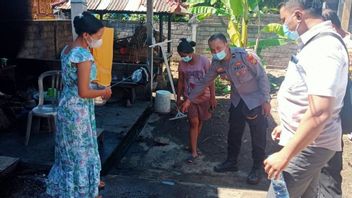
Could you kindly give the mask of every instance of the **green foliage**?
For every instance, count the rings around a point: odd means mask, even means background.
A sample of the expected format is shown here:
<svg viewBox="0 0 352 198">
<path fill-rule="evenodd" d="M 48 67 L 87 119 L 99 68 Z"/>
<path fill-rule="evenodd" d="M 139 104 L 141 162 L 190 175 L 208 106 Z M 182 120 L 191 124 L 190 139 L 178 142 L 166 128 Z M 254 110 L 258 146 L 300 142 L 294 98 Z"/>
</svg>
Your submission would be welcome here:
<svg viewBox="0 0 352 198">
<path fill-rule="evenodd" d="M 217 95 L 226 95 L 231 93 L 230 83 L 227 81 L 223 80 L 219 77 L 218 76 L 215 80 L 215 91 Z"/>
<path fill-rule="evenodd" d="M 263 11 L 259 9 L 261 5 L 267 6 L 270 4 L 263 4 L 263 1 L 259 0 L 191 0 L 187 0 L 188 4 L 190 5 L 189 10 L 192 13 L 197 15 L 197 19 L 201 21 L 214 14 L 220 16 L 227 16 L 229 19 L 227 30 L 227 32 L 230 38 L 231 45 L 239 47 L 252 47 L 257 50 L 258 54 L 264 48 L 286 44 L 288 41 L 284 34 L 281 24 L 274 23 L 266 25 L 258 34 L 256 42 L 248 42 L 248 22 L 250 17 L 256 17 L 258 21 L 258 24 L 260 24 L 260 19 L 266 12 L 270 12 L 277 11 L 277 8 L 270 7 L 265 7 L 265 10 Z M 276 38 L 260 39 L 260 33 L 274 33 L 276 36 Z M 270 3 L 278 5 L 279 2 L 270 1 Z"/>
<path fill-rule="evenodd" d="M 269 24 L 264 27 L 263 27 L 261 31 L 267 33 L 274 33 L 280 37 L 285 37 L 283 29 L 281 24 L 275 23 L 271 23 Z"/>
<path fill-rule="evenodd" d="M 251 12 L 258 11 L 258 0 L 189 0 L 186 2 L 190 5 L 189 10 L 192 13 L 197 15 L 197 19 L 201 21 L 210 16 L 215 14 L 219 16 L 226 16 L 229 18 L 228 29 L 227 31 L 230 36 L 231 43 L 237 46 L 242 47 L 246 47 L 248 38 L 248 20 Z"/>
<path fill-rule="evenodd" d="M 275 10 L 276 8 L 276 11 L 279 4 L 280 3 L 284 1 L 282 0 L 261 0 L 263 1 L 259 1 L 259 6 L 262 8 L 266 7 L 269 10 Z"/>
</svg>

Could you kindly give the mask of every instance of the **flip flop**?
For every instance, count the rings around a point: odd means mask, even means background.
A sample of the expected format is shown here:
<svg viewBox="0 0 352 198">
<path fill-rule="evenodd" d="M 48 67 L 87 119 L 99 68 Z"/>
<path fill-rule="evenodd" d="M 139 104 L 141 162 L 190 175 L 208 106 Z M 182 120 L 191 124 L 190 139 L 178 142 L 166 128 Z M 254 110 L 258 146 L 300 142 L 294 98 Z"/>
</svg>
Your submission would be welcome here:
<svg viewBox="0 0 352 198">
<path fill-rule="evenodd" d="M 187 163 L 191 164 L 192 163 L 196 161 L 194 160 L 196 160 L 200 157 L 198 155 L 196 156 L 192 156 L 192 155 L 188 158 L 187 159 Z"/>
</svg>

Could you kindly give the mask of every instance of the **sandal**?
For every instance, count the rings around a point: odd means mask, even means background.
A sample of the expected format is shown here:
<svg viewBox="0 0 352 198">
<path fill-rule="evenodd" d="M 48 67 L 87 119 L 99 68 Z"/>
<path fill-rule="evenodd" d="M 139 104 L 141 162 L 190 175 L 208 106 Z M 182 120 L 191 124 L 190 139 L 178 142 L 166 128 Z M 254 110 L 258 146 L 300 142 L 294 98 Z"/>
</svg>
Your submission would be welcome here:
<svg viewBox="0 0 352 198">
<path fill-rule="evenodd" d="M 187 163 L 191 163 L 190 164 L 194 162 L 196 161 L 194 160 L 196 160 L 200 157 L 198 155 L 196 156 L 191 155 L 187 160 Z"/>
<path fill-rule="evenodd" d="M 105 182 L 104 181 L 100 181 L 98 187 L 99 190 L 103 190 L 105 187 Z"/>
</svg>

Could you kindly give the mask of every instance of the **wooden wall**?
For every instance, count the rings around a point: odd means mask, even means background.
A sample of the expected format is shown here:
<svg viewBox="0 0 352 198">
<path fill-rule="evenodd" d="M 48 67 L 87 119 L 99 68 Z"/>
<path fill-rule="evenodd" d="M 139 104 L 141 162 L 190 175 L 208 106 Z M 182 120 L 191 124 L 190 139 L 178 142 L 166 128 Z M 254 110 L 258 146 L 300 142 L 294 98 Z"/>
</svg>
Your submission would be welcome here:
<svg viewBox="0 0 352 198">
<path fill-rule="evenodd" d="M 51 9 L 51 4 L 55 2 L 57 0 L 31 0 L 32 20 L 45 19 L 53 19 L 55 18 L 53 12 L 52 7 Z"/>
</svg>

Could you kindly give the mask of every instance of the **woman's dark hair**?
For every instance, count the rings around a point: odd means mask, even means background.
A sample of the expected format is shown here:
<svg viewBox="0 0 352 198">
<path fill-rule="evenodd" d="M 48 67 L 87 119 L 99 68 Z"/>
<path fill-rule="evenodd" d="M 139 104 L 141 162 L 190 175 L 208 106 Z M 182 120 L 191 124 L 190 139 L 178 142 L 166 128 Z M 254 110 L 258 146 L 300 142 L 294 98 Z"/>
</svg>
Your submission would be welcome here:
<svg viewBox="0 0 352 198">
<path fill-rule="evenodd" d="M 180 42 L 177 48 L 177 51 L 183 53 L 189 54 L 194 52 L 194 51 L 193 47 L 197 45 L 196 44 L 194 41 L 187 41 L 187 39 L 186 38 L 182 38 L 181 37 Z"/>
<path fill-rule="evenodd" d="M 211 36 L 210 37 L 208 40 L 208 44 L 209 43 L 217 39 L 218 39 L 224 42 L 225 43 L 227 43 L 227 40 L 224 34 L 220 33 L 216 33 Z"/>
<path fill-rule="evenodd" d="M 104 27 L 103 23 L 99 20 L 93 15 L 89 12 L 85 11 L 80 15 L 75 17 L 73 21 L 76 34 L 80 36 L 84 33 L 93 34 L 97 33 L 100 29 Z"/>
<path fill-rule="evenodd" d="M 336 26 L 336 28 L 341 29 L 341 23 L 337 14 L 334 10 L 329 9 L 325 9 L 324 11 L 323 9 L 323 15 L 322 13 L 323 18 L 325 21 L 329 20 L 333 23 L 332 24 Z"/>
</svg>

